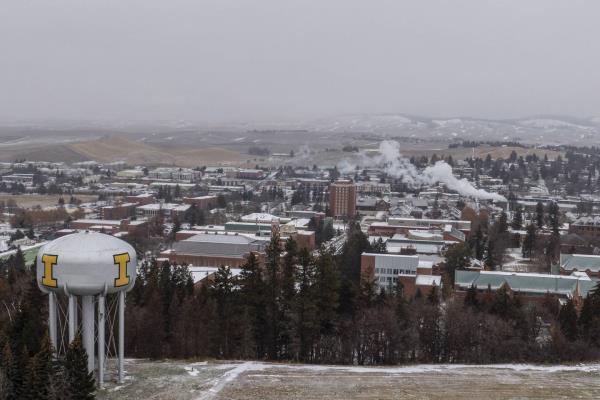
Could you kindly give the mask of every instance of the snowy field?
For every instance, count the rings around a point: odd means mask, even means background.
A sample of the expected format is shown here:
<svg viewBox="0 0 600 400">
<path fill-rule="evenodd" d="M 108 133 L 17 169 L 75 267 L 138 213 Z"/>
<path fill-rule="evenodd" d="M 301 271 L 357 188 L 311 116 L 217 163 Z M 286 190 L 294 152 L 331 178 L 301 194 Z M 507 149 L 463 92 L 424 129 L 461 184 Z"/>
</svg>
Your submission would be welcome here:
<svg viewBox="0 0 600 400">
<path fill-rule="evenodd" d="M 250 362 L 231 362 L 227 363 L 207 362 L 190 363 L 170 361 L 153 362 L 144 360 L 126 360 L 127 377 L 125 384 L 107 383 L 105 389 L 98 392 L 98 399 L 171 399 L 183 400 L 266 399 L 270 400 L 285 399 L 442 399 L 446 400 L 465 399 L 600 399 L 600 364 L 591 364 L 568 366 L 542 366 L 521 364 L 472 366 L 458 365 L 420 365 L 401 367 L 365 367 L 315 366 Z"/>
</svg>

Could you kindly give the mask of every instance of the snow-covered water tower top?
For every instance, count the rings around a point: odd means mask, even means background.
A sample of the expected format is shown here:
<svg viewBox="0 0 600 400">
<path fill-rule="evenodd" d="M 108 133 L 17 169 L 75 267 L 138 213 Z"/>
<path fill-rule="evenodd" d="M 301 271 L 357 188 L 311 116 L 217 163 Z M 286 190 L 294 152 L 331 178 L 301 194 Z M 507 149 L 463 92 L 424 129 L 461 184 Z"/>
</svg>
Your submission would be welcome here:
<svg viewBox="0 0 600 400">
<path fill-rule="evenodd" d="M 132 246 L 120 239 L 101 233 L 84 232 L 68 235 L 57 239 L 40 248 L 37 258 L 37 279 L 40 289 L 45 292 L 60 292 L 68 294 L 85 296 L 128 291 L 133 287 L 136 277 L 137 259 L 135 250 Z"/>
</svg>

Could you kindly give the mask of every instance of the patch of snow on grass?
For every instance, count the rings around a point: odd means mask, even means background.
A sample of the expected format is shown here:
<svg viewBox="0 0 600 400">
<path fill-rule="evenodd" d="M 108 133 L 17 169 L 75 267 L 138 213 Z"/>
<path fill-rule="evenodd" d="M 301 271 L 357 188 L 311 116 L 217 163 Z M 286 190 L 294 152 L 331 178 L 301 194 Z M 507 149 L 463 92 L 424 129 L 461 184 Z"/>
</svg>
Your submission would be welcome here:
<svg viewBox="0 0 600 400">
<path fill-rule="evenodd" d="M 205 400 L 210 399 L 217 395 L 227 384 L 235 380 L 242 374 L 249 371 L 259 371 L 267 368 L 270 366 L 268 364 L 253 362 L 245 362 L 236 366 L 223 374 L 220 378 L 215 379 L 212 387 L 206 392 L 201 395 L 197 400 Z"/>
<path fill-rule="evenodd" d="M 199 372 L 199 370 L 195 368 L 190 366 L 183 367 L 189 375 L 194 377 L 198 376 Z"/>
</svg>

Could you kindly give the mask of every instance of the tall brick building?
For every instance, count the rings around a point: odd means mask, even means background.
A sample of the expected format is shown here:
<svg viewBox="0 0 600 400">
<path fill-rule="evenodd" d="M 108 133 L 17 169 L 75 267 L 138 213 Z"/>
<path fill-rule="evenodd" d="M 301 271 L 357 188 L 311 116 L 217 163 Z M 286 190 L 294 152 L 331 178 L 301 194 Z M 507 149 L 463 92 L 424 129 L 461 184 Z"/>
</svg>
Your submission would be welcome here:
<svg viewBox="0 0 600 400">
<path fill-rule="evenodd" d="M 349 180 L 339 180 L 329 185 L 329 196 L 331 216 L 338 218 L 351 218 L 355 216 L 356 212 L 356 184 Z"/>
</svg>

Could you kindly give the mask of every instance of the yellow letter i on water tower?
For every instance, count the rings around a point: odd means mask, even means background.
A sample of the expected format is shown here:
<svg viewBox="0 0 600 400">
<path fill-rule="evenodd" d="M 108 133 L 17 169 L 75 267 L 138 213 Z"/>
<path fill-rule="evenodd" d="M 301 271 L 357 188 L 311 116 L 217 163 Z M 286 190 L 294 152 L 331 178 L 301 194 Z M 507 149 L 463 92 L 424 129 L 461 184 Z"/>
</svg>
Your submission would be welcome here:
<svg viewBox="0 0 600 400">
<path fill-rule="evenodd" d="M 42 262 L 44 265 L 44 273 L 42 277 L 42 284 L 49 287 L 57 287 L 57 280 L 53 276 L 53 269 L 54 265 L 56 265 L 58 257 L 57 255 L 44 254 L 42 257 Z"/>
<path fill-rule="evenodd" d="M 115 265 L 118 265 L 119 271 L 118 277 L 114 281 L 114 287 L 120 287 L 129 284 L 131 278 L 127 274 L 127 266 L 130 260 L 130 257 L 128 253 L 118 254 L 113 256 Z"/>
</svg>

